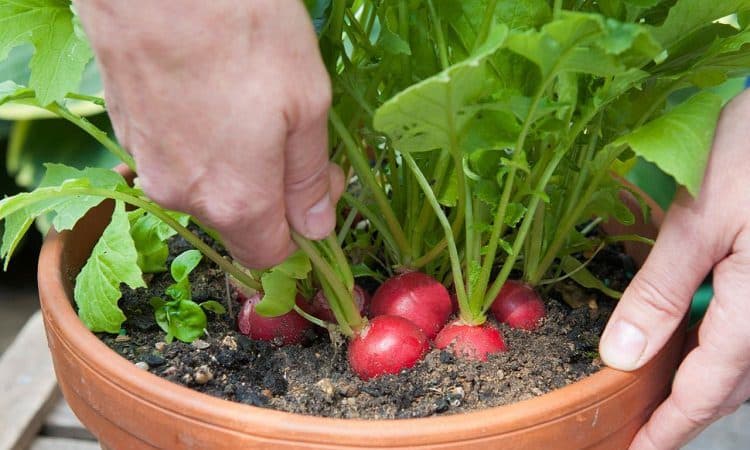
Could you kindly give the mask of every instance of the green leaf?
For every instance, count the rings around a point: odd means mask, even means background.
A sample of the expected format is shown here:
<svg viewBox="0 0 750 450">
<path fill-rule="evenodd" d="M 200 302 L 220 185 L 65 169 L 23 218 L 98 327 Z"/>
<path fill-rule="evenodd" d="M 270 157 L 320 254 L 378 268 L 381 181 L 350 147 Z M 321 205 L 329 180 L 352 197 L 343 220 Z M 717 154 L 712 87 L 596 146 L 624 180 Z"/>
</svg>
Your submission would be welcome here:
<svg viewBox="0 0 750 450">
<path fill-rule="evenodd" d="M 200 303 L 200 306 L 205 310 L 210 311 L 218 315 L 226 314 L 226 310 L 222 304 L 217 301 L 210 300 Z"/>
<path fill-rule="evenodd" d="M 169 251 L 167 243 L 168 239 L 176 234 L 175 230 L 155 216 L 139 209 L 129 212 L 129 217 L 131 225 L 131 233 L 138 251 L 138 263 L 144 273 L 153 273 L 165 271 Z M 175 212 L 166 212 L 185 227 L 189 221 L 189 215 Z"/>
<path fill-rule="evenodd" d="M 606 20 L 600 15 L 582 13 L 565 12 L 560 19 L 550 22 L 538 31 L 512 32 L 507 41 L 508 48 L 532 61 L 540 68 L 543 79 L 547 79 L 555 74 L 566 72 L 587 73 L 602 76 L 613 76 L 625 71 L 628 65 L 640 66 L 658 54 L 660 47 L 645 27 L 638 25 L 621 23 L 611 19 Z"/>
<path fill-rule="evenodd" d="M 174 300 L 192 300 L 192 292 L 191 285 L 187 278 L 186 278 L 178 282 L 170 285 L 165 289 L 165 294 Z"/>
<path fill-rule="evenodd" d="M 111 221 L 94 247 L 88 260 L 76 278 L 74 296 L 82 322 L 92 331 L 100 332 L 118 333 L 125 318 L 117 303 L 121 296 L 120 285 L 124 283 L 132 288 L 146 287 L 140 269 L 137 264 L 137 255 L 134 243 L 129 233 L 129 224 L 124 204 L 118 201 L 113 212 Z"/>
<path fill-rule="evenodd" d="M 599 290 L 606 295 L 613 298 L 618 299 L 621 297 L 622 293 L 610 288 L 597 278 L 577 260 L 570 256 L 564 256 L 561 261 L 560 265 L 564 272 L 570 276 L 575 281 L 582 286 L 587 288 Z"/>
<path fill-rule="evenodd" d="M 381 283 L 385 281 L 385 277 L 380 273 L 370 268 L 364 263 L 361 263 L 352 265 L 351 270 L 352 270 L 352 274 L 355 278 L 366 277 L 370 277 L 376 280 Z"/>
<path fill-rule="evenodd" d="M 165 307 L 169 325 L 168 333 L 172 335 L 181 341 L 189 343 L 203 336 L 207 323 L 207 318 L 204 311 L 197 303 L 187 300 L 167 303 Z"/>
<path fill-rule="evenodd" d="M 674 177 L 676 181 L 686 187 L 694 197 L 699 191 L 708 158 L 715 129 L 722 106 L 721 98 L 709 92 L 702 92 L 692 97 L 675 108 L 616 141 L 615 145 L 628 144 L 636 154 L 657 165 L 668 174 Z"/>
<path fill-rule="evenodd" d="M 162 298 L 156 297 L 152 297 L 149 302 L 154 310 L 154 314 L 155 320 L 157 324 L 163 330 L 169 334 L 169 323 L 166 311 L 166 303 Z"/>
<path fill-rule="evenodd" d="M 36 49 L 30 62 L 31 74 L 28 86 L 35 90 L 39 102 L 43 105 L 62 100 L 67 93 L 75 90 L 78 86 L 83 70 L 93 55 L 88 43 L 77 35 L 74 28 L 72 11 L 68 0 L 0 0 L 0 59 L 4 59 L 13 47 L 26 42 L 31 42 Z"/>
<path fill-rule="evenodd" d="M 478 110 L 472 106 L 486 91 L 490 80 L 484 63 L 486 59 L 502 45 L 507 35 L 507 27 L 496 27 L 485 44 L 470 58 L 452 66 L 440 73 L 410 87 L 396 95 L 384 104 L 376 111 L 373 121 L 375 129 L 388 135 L 394 147 L 401 152 L 422 152 L 441 148 L 456 151 L 456 146 L 460 132 Z"/>
<path fill-rule="evenodd" d="M 305 279 L 312 269 L 310 260 L 305 253 L 301 251 L 298 251 L 288 257 L 285 261 L 271 269 L 273 271 L 279 271 L 295 279 Z"/>
<path fill-rule="evenodd" d="M 71 229 L 86 212 L 103 201 L 104 197 L 83 195 L 76 193 L 67 194 L 70 190 L 83 187 L 92 187 L 113 189 L 120 185 L 126 185 L 124 179 L 117 173 L 103 169 L 90 169 L 79 170 L 56 164 L 48 164 L 47 172 L 38 189 L 32 192 L 19 194 L 0 201 L 0 220 L 6 219 L 0 253 L 0 258 L 5 259 L 5 266 L 17 245 L 36 217 L 49 213 L 55 214 L 52 223 L 58 231 Z"/>
<path fill-rule="evenodd" d="M 506 213 L 504 220 L 505 224 L 511 227 L 516 226 L 524 216 L 526 214 L 527 208 L 522 204 L 514 202 L 509 203 L 507 208 Z"/>
<path fill-rule="evenodd" d="M 669 48 L 680 40 L 686 38 L 696 31 L 711 24 L 715 20 L 722 18 L 726 16 L 750 9 L 750 0 L 719 0 L 715 1 L 697 0 L 678 0 L 670 10 L 666 20 L 654 30 L 654 34 L 657 39 L 665 48 Z"/>
<path fill-rule="evenodd" d="M 263 274 L 261 278 L 261 282 L 264 294 L 262 299 L 254 308 L 260 315 L 268 317 L 276 317 L 287 313 L 293 309 L 296 299 L 296 280 L 284 272 L 277 270 L 272 270 Z"/>
<path fill-rule="evenodd" d="M 620 200 L 619 195 L 621 187 L 617 186 L 612 188 L 601 187 L 593 196 L 581 217 L 587 217 L 598 216 L 605 220 L 612 217 L 620 223 L 624 225 L 633 225 L 635 222 L 635 216 L 631 210 Z"/>
<path fill-rule="evenodd" d="M 3 270 L 7 271 L 10 260 L 15 250 L 28 230 L 34 222 L 33 218 L 27 217 L 23 211 L 20 211 L 9 215 L 5 220 L 3 231 L 2 243 L 0 246 L 0 258 L 4 259 Z"/>
<path fill-rule="evenodd" d="M 186 251 L 175 257 L 171 264 L 170 269 L 173 279 L 178 283 L 188 279 L 189 274 L 196 268 L 201 261 L 203 256 L 197 249 L 192 249 Z"/>
<path fill-rule="evenodd" d="M 385 28 L 383 28 L 378 39 L 377 46 L 381 48 L 386 52 L 393 55 L 411 55 L 411 50 L 409 44 L 401 38 L 401 37 Z"/>
</svg>

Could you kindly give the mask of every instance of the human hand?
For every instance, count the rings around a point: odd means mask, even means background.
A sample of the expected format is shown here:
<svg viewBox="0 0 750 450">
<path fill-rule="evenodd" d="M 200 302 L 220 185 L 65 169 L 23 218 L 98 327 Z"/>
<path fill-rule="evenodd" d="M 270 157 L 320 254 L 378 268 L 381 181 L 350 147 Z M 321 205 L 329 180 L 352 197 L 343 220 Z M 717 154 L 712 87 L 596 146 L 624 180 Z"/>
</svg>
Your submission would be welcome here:
<svg viewBox="0 0 750 450">
<path fill-rule="evenodd" d="M 168 208 L 188 212 L 219 232 L 232 255 L 247 267 L 264 268 L 280 262 L 291 252 L 290 227 L 310 239 L 324 238 L 335 226 L 335 205 L 343 190 L 344 177 L 339 167 L 329 162 L 327 151 L 327 114 L 331 99 L 330 81 L 322 63 L 311 21 L 300 0 L 255 0 L 250 2 L 186 0 L 179 2 L 80 0 L 74 1 L 97 57 L 106 89 L 108 109 L 119 141 L 136 159 L 140 184 L 151 199 Z"/>
<path fill-rule="evenodd" d="M 715 420 L 736 410 L 750 395 L 750 301 L 746 301 L 750 286 L 750 162 L 748 155 L 750 144 L 750 92 L 741 95 L 725 108 L 718 124 L 709 163 L 699 196 L 694 199 L 681 190 L 667 213 L 656 243 L 646 261 L 625 292 L 611 318 L 600 342 L 601 357 L 608 366 L 623 370 L 634 370 L 646 364 L 665 344 L 688 310 L 694 292 L 712 268 L 715 295 L 698 330 L 697 341 L 681 363 L 673 382 L 671 395 L 656 410 L 634 439 L 630 449 L 639 450 L 679 448 Z"/>
</svg>

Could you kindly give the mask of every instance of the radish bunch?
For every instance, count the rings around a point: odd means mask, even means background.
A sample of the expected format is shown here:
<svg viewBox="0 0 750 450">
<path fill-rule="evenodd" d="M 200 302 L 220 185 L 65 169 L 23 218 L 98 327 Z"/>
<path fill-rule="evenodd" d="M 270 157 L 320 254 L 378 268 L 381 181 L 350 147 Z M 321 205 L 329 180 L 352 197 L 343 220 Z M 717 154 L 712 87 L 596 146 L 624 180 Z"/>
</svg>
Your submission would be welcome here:
<svg viewBox="0 0 750 450">
<path fill-rule="evenodd" d="M 455 302 L 445 287 L 429 275 L 419 272 L 407 272 L 388 279 L 379 287 L 371 299 L 364 289 L 354 284 L 351 297 L 352 308 L 362 315 L 369 313 L 369 321 L 362 319 L 362 325 L 351 332 L 348 350 L 348 358 L 351 368 L 361 379 L 366 380 L 386 374 L 396 374 L 417 364 L 429 350 L 431 340 L 440 349 L 451 349 L 457 357 L 485 361 L 491 354 L 506 351 L 506 345 L 499 329 L 489 323 L 477 324 L 458 319 L 448 322 L 454 312 Z M 247 298 L 240 294 L 242 305 L 238 318 L 239 331 L 253 339 L 270 340 L 283 345 L 300 343 L 311 328 L 311 323 L 293 310 L 279 317 L 263 317 L 253 308 L 263 297 L 258 293 Z M 545 306 L 532 287 L 518 281 L 510 280 L 505 283 L 490 308 L 497 320 L 515 328 L 534 330 L 545 315 Z M 335 305 L 321 289 L 310 300 L 297 296 L 297 307 L 316 319 L 332 323 L 337 321 L 332 308 Z"/>
</svg>

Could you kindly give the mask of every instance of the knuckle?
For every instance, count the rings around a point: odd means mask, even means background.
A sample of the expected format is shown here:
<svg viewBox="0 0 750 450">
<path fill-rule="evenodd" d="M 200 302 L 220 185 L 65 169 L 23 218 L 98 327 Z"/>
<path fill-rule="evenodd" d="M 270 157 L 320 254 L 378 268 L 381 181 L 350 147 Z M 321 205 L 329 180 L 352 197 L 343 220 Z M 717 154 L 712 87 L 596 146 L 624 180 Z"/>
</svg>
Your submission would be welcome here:
<svg viewBox="0 0 750 450">
<path fill-rule="evenodd" d="M 686 305 L 679 292 L 671 288 L 671 283 L 665 283 L 657 282 L 649 276 L 639 274 L 627 289 L 630 291 L 631 298 L 635 298 L 641 305 L 645 309 L 649 312 L 654 312 L 666 318 L 679 319 L 684 315 L 686 309 Z"/>
<path fill-rule="evenodd" d="M 290 106 L 289 119 L 293 128 L 299 129 L 303 129 L 316 124 L 325 119 L 332 103 L 332 88 L 327 74 L 323 73 L 323 76 L 317 76 L 308 83 L 301 85 L 297 85 L 292 87 L 295 99 Z"/>
<path fill-rule="evenodd" d="M 285 183 L 285 189 L 287 193 L 302 193 L 314 191 L 318 191 L 322 188 L 328 189 L 329 180 L 327 159 L 325 159 L 322 164 L 318 163 L 313 171 L 297 175 L 291 173 Z"/>
<path fill-rule="evenodd" d="M 692 428 L 697 429 L 701 428 L 711 423 L 720 417 L 724 409 L 718 405 L 706 406 L 694 406 L 696 405 L 687 406 L 682 401 L 675 399 L 672 403 L 677 414 L 685 420 Z"/>
</svg>

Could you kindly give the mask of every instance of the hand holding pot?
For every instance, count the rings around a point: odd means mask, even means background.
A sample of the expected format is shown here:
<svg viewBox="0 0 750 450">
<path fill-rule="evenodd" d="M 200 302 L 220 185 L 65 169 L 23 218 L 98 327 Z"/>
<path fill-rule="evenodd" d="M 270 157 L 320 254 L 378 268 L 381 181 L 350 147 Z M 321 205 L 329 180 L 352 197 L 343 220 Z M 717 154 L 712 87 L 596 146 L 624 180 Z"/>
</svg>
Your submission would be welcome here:
<svg viewBox="0 0 750 450">
<path fill-rule="evenodd" d="M 98 59 L 105 84 L 108 108 L 119 140 L 135 157 L 142 187 L 151 198 L 168 208 L 186 211 L 220 232 L 234 257 L 249 267 L 266 267 L 280 262 L 291 252 L 290 227 L 312 240 L 325 237 L 335 226 L 334 208 L 343 188 L 342 170 L 329 162 L 327 151 L 327 114 L 331 99 L 330 81 L 322 63 L 311 21 L 301 1 L 265 0 L 246 2 L 193 0 L 178 2 L 80 0 L 75 3 Z"/>
<path fill-rule="evenodd" d="M 680 447 L 715 420 L 736 410 L 750 395 L 750 302 L 747 298 L 750 286 L 750 186 L 748 182 L 750 138 L 750 92 L 741 95 L 725 108 L 718 125 L 707 170 L 699 196 L 695 199 L 682 190 L 668 212 L 655 245 L 644 265 L 625 292 L 602 337 L 600 349 L 603 360 L 610 366 L 624 370 L 634 370 L 646 364 L 665 344 L 688 310 L 693 294 L 704 278 L 712 269 L 715 295 L 698 330 L 697 338 L 678 369 L 670 395 L 636 436 L 630 448 L 662 450 Z"/>
</svg>

